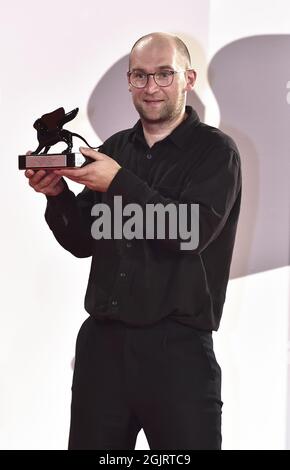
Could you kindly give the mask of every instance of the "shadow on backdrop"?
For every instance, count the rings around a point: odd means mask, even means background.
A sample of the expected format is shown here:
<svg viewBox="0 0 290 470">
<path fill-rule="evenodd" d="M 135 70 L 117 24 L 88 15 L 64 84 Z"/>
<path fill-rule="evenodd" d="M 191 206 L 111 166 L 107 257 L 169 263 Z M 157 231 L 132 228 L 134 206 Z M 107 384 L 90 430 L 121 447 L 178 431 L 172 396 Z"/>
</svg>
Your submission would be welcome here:
<svg viewBox="0 0 290 470">
<path fill-rule="evenodd" d="M 219 128 L 233 137 L 239 148 L 242 160 L 243 184 L 242 205 L 230 277 L 233 278 L 289 265 L 289 227 L 288 223 L 289 205 L 288 188 L 289 174 L 288 167 L 290 146 L 289 142 L 290 106 L 287 102 L 287 84 L 290 79 L 290 72 L 287 59 L 290 54 L 290 35 L 268 35 L 244 38 L 227 45 L 216 53 L 210 63 L 208 74 L 210 84 L 219 106 L 221 119 Z M 90 122 L 98 136 L 103 141 L 116 132 L 133 126 L 139 118 L 128 91 L 126 73 L 128 69 L 128 54 L 113 65 L 103 76 L 95 87 L 89 99 L 87 112 Z M 187 97 L 187 103 L 195 108 L 201 120 L 204 120 L 204 105 L 193 91 Z"/>
<path fill-rule="evenodd" d="M 216 53 L 209 65 L 209 82 L 219 106 L 221 119 L 219 128 L 233 137 L 237 144 L 241 153 L 243 176 L 243 189 L 241 211 L 231 272 L 231 277 L 236 277 L 281 267 L 289 264 L 289 166 L 290 144 L 290 106 L 287 102 L 287 84 L 290 79 L 289 57 L 290 53 L 290 35 L 266 35 L 244 38 L 230 43 Z"/>
</svg>

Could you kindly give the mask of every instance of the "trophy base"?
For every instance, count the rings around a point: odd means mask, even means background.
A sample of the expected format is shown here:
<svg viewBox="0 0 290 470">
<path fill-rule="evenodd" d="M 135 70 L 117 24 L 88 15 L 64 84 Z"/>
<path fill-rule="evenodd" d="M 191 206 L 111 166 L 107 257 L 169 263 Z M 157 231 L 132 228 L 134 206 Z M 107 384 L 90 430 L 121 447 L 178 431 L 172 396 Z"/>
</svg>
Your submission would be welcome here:
<svg viewBox="0 0 290 470">
<path fill-rule="evenodd" d="M 84 166 L 89 163 L 95 161 L 89 157 L 86 157 L 80 153 L 69 153 L 67 154 L 51 154 L 29 155 L 18 155 L 18 164 L 19 170 L 32 169 L 36 170 L 41 169 L 73 168 L 78 168 Z"/>
</svg>

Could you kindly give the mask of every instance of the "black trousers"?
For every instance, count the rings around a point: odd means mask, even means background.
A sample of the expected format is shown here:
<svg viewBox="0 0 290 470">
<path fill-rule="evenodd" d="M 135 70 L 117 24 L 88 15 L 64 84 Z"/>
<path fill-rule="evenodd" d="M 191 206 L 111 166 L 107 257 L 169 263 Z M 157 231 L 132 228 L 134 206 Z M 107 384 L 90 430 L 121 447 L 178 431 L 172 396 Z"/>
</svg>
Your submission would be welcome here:
<svg viewBox="0 0 290 470">
<path fill-rule="evenodd" d="M 143 427 L 150 449 L 161 450 L 178 449 L 221 449 L 221 371 L 214 354 L 211 333 L 199 331 L 168 318 L 164 319 L 153 325 L 142 327 L 129 326 L 121 322 L 112 320 L 102 321 L 90 317 L 82 324 L 77 338 L 74 374 L 72 388 L 71 421 L 69 441 L 69 449 L 134 450 L 138 433 Z"/>
</svg>

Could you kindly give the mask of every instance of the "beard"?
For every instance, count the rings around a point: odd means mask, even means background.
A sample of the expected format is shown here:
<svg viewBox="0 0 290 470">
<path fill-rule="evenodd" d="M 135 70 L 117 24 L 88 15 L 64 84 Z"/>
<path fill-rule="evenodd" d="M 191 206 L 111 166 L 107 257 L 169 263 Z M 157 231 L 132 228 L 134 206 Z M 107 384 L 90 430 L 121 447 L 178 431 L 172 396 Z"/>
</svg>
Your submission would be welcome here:
<svg viewBox="0 0 290 470">
<path fill-rule="evenodd" d="M 169 122 L 173 121 L 176 117 L 180 115 L 184 109 L 185 103 L 185 93 L 183 93 L 176 102 L 161 102 L 160 107 L 156 109 L 151 109 L 143 102 L 135 102 L 134 104 L 137 111 L 142 121 L 149 124 L 153 124 Z"/>
</svg>

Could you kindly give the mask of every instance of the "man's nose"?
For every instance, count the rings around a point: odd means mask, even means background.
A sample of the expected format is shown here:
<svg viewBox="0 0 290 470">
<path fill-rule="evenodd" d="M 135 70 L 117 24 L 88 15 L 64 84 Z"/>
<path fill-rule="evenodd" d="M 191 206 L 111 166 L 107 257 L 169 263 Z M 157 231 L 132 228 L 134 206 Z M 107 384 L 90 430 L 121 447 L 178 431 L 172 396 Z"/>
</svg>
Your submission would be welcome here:
<svg viewBox="0 0 290 470">
<path fill-rule="evenodd" d="M 145 87 L 146 92 L 152 93 L 157 91 L 158 89 L 159 91 L 159 87 L 156 83 L 153 75 L 148 75 L 148 79 L 147 83 Z"/>
</svg>

